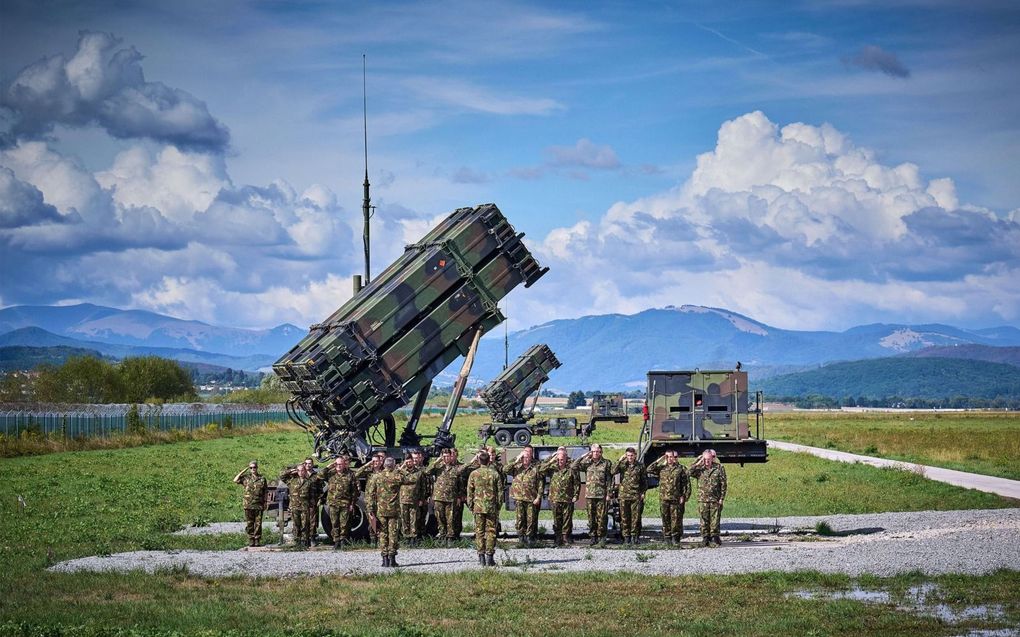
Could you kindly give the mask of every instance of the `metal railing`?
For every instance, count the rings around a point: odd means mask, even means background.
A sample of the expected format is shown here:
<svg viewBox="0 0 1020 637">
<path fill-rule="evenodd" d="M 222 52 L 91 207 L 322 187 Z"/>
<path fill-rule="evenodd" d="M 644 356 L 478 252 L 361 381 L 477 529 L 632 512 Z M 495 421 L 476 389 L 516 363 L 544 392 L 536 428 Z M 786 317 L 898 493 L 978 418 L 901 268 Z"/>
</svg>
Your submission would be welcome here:
<svg viewBox="0 0 1020 637">
<path fill-rule="evenodd" d="M 26 406 L 0 405 L 0 435 L 16 437 L 29 433 L 50 437 L 75 438 L 108 437 L 130 432 L 133 420 L 135 430 L 156 431 L 182 430 L 191 431 L 213 425 L 225 428 L 257 426 L 288 421 L 284 405 L 227 405 L 194 403 L 156 405 L 137 404 L 137 421 L 131 414 L 133 405 L 124 404 L 82 405 L 42 405 Z"/>
</svg>

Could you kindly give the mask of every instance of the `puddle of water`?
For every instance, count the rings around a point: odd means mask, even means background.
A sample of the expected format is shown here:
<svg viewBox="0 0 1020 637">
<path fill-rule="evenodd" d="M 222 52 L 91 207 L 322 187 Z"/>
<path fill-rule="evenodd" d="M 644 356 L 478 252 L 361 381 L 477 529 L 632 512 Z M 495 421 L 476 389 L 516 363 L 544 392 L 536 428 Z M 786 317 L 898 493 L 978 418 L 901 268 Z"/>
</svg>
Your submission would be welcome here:
<svg viewBox="0 0 1020 637">
<path fill-rule="evenodd" d="M 1005 615 L 1003 607 L 997 604 L 983 605 L 972 605 L 955 607 L 928 599 L 938 594 L 938 587 L 930 583 L 925 583 L 908 589 L 903 603 L 895 605 L 898 610 L 934 617 L 948 624 L 955 624 L 971 620 L 1002 620 Z M 867 590 L 855 587 L 844 591 L 823 591 L 803 590 L 791 592 L 789 596 L 801 599 L 848 600 L 874 604 L 893 604 L 894 600 L 888 591 Z M 986 631 L 971 631 L 967 637 L 1020 637 L 1020 632 L 1013 629 Z"/>
</svg>

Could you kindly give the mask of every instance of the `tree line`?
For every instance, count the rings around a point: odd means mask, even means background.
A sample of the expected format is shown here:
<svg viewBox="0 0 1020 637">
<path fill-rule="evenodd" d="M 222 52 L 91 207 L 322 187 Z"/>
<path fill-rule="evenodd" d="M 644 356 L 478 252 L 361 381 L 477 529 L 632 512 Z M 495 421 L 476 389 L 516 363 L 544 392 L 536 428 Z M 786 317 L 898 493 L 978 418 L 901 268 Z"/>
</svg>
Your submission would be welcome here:
<svg viewBox="0 0 1020 637">
<path fill-rule="evenodd" d="M 32 374 L 8 373 L 0 382 L 0 402 L 77 403 L 103 404 L 108 403 L 185 402 L 196 400 L 197 394 L 190 373 L 175 361 L 155 356 L 128 357 L 118 362 L 112 362 L 93 356 L 71 356 L 62 365 L 42 364 Z"/>
</svg>

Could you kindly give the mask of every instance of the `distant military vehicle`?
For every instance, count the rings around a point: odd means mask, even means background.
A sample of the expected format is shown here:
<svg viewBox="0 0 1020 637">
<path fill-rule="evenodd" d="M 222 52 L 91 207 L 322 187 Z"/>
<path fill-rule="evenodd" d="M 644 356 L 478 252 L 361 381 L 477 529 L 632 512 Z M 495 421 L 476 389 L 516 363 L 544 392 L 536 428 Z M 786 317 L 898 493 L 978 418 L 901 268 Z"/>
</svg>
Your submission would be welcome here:
<svg viewBox="0 0 1020 637">
<path fill-rule="evenodd" d="M 589 416 L 589 423 L 593 425 L 598 422 L 613 422 L 623 424 L 628 423 L 628 415 L 626 411 L 625 400 L 622 394 L 595 394 L 592 399 Z"/>
<path fill-rule="evenodd" d="M 761 392 L 756 393 L 752 410 L 750 405 L 747 373 L 739 370 L 739 365 L 735 370 L 651 371 L 647 374 L 647 418 L 642 429 L 638 450 L 640 459 L 647 464 L 655 461 L 668 450 L 677 450 L 682 457 L 695 457 L 706 449 L 715 449 L 721 462 L 759 463 L 768 461 L 764 429 Z M 752 433 L 749 416 L 754 413 L 754 428 Z"/>
<path fill-rule="evenodd" d="M 576 418 L 553 418 L 531 423 L 541 385 L 547 381 L 549 373 L 559 367 L 560 363 L 547 345 L 541 344 L 530 348 L 480 391 L 480 396 L 490 411 L 492 421 L 481 426 L 478 433 L 484 444 L 491 436 L 499 446 L 505 447 L 512 444 L 522 447 L 531 443 L 533 435 L 574 436 L 584 433 L 578 426 Z M 534 398 L 529 411 L 526 401 L 534 393 Z"/>
</svg>

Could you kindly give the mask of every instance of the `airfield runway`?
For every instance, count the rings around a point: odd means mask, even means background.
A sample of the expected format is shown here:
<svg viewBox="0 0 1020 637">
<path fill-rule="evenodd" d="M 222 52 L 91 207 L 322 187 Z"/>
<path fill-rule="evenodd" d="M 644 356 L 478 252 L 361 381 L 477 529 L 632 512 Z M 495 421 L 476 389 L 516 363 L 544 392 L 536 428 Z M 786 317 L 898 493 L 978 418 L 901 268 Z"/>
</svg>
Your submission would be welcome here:
<svg viewBox="0 0 1020 637">
<path fill-rule="evenodd" d="M 871 574 L 883 577 L 916 570 L 931 575 L 951 573 L 984 574 L 1001 568 L 1020 569 L 1020 509 L 938 511 L 725 520 L 722 548 L 661 549 L 648 547 L 591 549 L 580 542 L 571 548 L 515 549 L 497 551 L 498 568 L 532 572 L 631 572 L 662 575 L 719 574 L 812 570 L 852 575 Z M 311 575 L 358 575 L 394 572 L 380 567 L 379 555 L 375 550 L 336 551 L 330 550 L 290 551 L 266 549 L 222 551 L 140 551 L 72 560 L 53 565 L 49 570 L 59 572 L 143 570 L 149 572 L 186 568 L 190 574 L 202 576 L 297 577 Z M 441 573 L 480 569 L 473 549 L 427 549 L 401 549 L 399 556 L 402 571 Z M 811 532 L 819 521 L 827 522 L 836 535 L 820 536 Z M 654 537 L 659 529 L 657 520 L 646 519 L 646 533 Z"/>
</svg>

